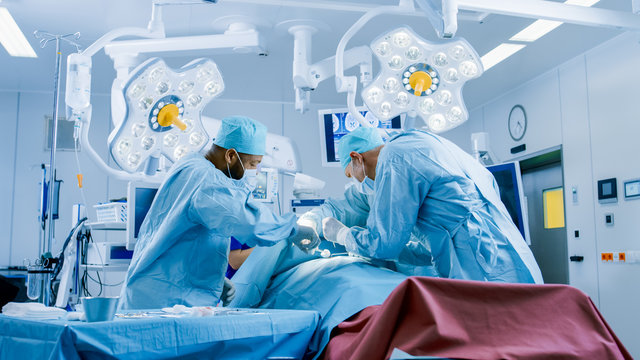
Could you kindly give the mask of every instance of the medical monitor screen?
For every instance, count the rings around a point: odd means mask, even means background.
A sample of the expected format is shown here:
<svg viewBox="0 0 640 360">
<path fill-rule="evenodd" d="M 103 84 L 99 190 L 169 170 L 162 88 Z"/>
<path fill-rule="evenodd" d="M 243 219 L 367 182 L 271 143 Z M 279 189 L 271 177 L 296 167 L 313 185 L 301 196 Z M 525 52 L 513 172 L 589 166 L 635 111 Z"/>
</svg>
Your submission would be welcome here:
<svg viewBox="0 0 640 360">
<path fill-rule="evenodd" d="M 514 223 L 518 228 L 525 239 L 528 239 L 526 221 L 523 215 L 524 211 L 524 205 L 522 197 L 522 193 L 519 167 L 514 163 L 508 163 L 486 167 L 493 175 L 498 185 L 500 192 L 500 197 L 511 217 Z"/>
<path fill-rule="evenodd" d="M 268 193 L 267 194 L 268 189 L 267 172 L 258 172 L 256 179 L 256 186 L 252 194 L 253 199 L 258 200 L 266 200 Z"/>
<path fill-rule="evenodd" d="M 139 230 L 148 212 L 151 205 L 156 194 L 158 189 L 152 188 L 144 188 L 140 187 L 135 189 L 135 206 L 134 215 L 135 219 L 134 228 L 134 238 L 138 237 Z"/>
<path fill-rule="evenodd" d="M 333 166 L 339 164 L 338 147 L 339 141 L 342 137 L 361 126 L 359 122 L 345 109 L 341 110 L 325 110 L 319 112 L 321 129 L 324 132 L 323 147 L 324 152 L 323 165 Z M 384 121 L 378 119 L 371 113 L 366 110 L 360 110 L 360 112 L 370 124 L 381 129 L 401 129 L 401 118 L 400 116 Z"/>
</svg>

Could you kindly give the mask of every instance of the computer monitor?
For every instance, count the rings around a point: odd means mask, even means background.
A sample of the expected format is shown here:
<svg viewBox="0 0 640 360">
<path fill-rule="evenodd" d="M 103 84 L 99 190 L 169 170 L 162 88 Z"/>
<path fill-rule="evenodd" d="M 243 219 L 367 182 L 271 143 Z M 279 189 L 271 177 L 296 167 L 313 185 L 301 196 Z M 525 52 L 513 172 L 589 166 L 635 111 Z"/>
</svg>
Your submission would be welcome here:
<svg viewBox="0 0 640 360">
<path fill-rule="evenodd" d="M 322 138 L 321 142 L 322 154 L 322 166 L 335 167 L 339 166 L 340 162 L 337 152 L 339 141 L 342 137 L 361 126 L 361 125 L 348 111 L 348 109 L 327 109 L 323 110 L 319 110 L 319 120 Z M 382 129 L 401 129 L 401 117 L 399 116 L 393 118 L 382 122 L 378 119 L 364 107 L 360 107 L 358 110 L 372 126 Z"/>
<path fill-rule="evenodd" d="M 127 194 L 128 210 L 126 232 L 126 250 L 134 250 L 140 228 L 145 217 L 148 212 L 158 190 L 159 184 L 139 182 L 129 182 Z"/>
<path fill-rule="evenodd" d="M 528 244 L 531 244 L 529 233 L 529 228 L 526 198 L 524 196 L 520 167 L 518 162 L 509 162 L 509 163 L 487 166 L 487 168 L 493 175 L 499 187 L 501 199 L 515 224 Z"/>
</svg>

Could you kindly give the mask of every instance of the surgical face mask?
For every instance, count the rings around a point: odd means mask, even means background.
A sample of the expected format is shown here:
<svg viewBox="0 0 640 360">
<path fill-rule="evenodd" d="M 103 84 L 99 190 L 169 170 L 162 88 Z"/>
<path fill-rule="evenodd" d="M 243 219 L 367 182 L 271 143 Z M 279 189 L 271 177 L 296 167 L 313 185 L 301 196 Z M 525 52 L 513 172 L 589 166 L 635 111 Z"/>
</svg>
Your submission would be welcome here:
<svg viewBox="0 0 640 360">
<path fill-rule="evenodd" d="M 250 188 L 252 191 L 257 186 L 257 182 L 258 170 L 256 169 L 246 169 L 244 172 L 243 178 L 241 179 L 245 180 L 247 184 Z"/>
<path fill-rule="evenodd" d="M 362 163 L 362 169 L 364 177 L 363 176 L 363 181 L 359 181 L 356 177 L 352 175 L 351 179 L 354 183 L 358 191 L 363 194 L 367 195 L 371 195 L 375 193 L 374 187 L 375 183 L 371 178 L 367 177 L 365 169 Z M 352 163 L 352 170 L 353 168 L 353 161 Z"/>
<path fill-rule="evenodd" d="M 243 170 L 243 172 L 242 177 L 241 175 L 239 179 L 237 179 L 231 174 L 229 163 L 225 164 L 227 165 L 228 175 L 231 179 L 236 180 L 243 180 L 246 174 L 246 171 L 243 164 L 239 154 L 235 149 L 233 149 L 236 154 L 238 158 L 238 160 Z"/>
<path fill-rule="evenodd" d="M 240 179 L 234 179 L 231 175 L 229 164 L 227 163 L 228 172 L 231 178 L 245 183 L 249 190 L 252 191 L 254 190 L 257 184 L 257 177 L 258 169 L 247 169 L 245 168 L 241 159 L 239 155 L 236 150 L 237 157 L 243 170 L 243 174 Z"/>
</svg>

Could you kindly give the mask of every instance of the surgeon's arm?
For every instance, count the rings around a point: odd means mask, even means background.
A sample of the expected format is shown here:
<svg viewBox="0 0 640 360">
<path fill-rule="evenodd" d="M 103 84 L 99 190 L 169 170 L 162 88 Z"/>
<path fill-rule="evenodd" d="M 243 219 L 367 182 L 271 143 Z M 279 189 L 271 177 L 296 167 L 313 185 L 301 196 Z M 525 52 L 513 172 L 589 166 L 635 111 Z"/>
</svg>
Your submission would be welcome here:
<svg viewBox="0 0 640 360">
<path fill-rule="evenodd" d="M 294 214 L 277 215 L 265 206 L 249 199 L 248 194 L 238 189 L 212 186 L 204 186 L 196 192 L 191 200 L 189 216 L 209 229 L 214 229 L 223 236 L 233 236 L 241 242 L 251 247 L 258 246 L 271 246 L 280 241 L 286 239 L 297 231 L 296 219 Z"/>
<path fill-rule="evenodd" d="M 344 238 L 344 244 L 348 251 L 368 257 L 383 259 L 397 259 L 409 240 L 417 219 L 418 213 L 423 201 L 426 197 L 431 184 L 439 174 L 439 167 L 433 171 L 429 169 L 416 169 L 411 158 L 415 154 L 394 154 L 385 157 L 381 154 L 376 172 L 375 189 L 375 198 L 367 222 L 366 228 L 358 227 L 351 227 Z"/>
<path fill-rule="evenodd" d="M 324 204 L 317 208 L 307 212 L 301 216 L 301 219 L 307 219 L 312 221 L 318 234 L 322 236 L 322 220 L 327 217 L 332 217 L 337 219 L 342 223 L 349 227 L 354 226 L 365 226 L 369 212 L 369 201 L 367 195 L 358 192 L 356 188 L 352 186 L 345 190 L 344 199 L 339 199 L 329 198 Z"/>
</svg>

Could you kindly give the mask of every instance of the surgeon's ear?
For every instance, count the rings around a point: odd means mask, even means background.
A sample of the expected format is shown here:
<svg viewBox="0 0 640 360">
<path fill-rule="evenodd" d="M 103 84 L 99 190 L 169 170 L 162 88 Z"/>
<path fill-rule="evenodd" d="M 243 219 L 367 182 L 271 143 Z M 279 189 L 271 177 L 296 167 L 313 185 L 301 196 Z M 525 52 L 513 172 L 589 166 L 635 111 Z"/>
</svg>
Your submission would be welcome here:
<svg viewBox="0 0 640 360">
<path fill-rule="evenodd" d="M 364 161 L 362 155 L 354 151 L 353 151 L 349 154 L 352 160 L 352 163 L 354 160 L 358 160 L 360 162 Z"/>
<path fill-rule="evenodd" d="M 232 149 L 228 149 L 225 153 L 225 161 L 229 164 L 231 165 L 233 162 L 233 158 L 236 157 L 236 154 L 234 150 Z"/>
</svg>

